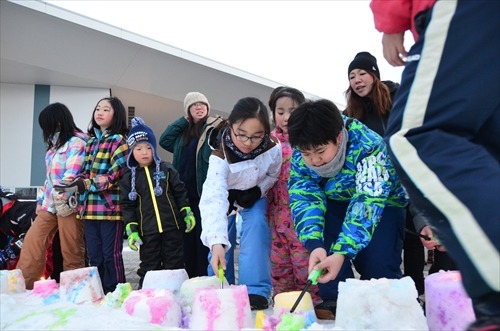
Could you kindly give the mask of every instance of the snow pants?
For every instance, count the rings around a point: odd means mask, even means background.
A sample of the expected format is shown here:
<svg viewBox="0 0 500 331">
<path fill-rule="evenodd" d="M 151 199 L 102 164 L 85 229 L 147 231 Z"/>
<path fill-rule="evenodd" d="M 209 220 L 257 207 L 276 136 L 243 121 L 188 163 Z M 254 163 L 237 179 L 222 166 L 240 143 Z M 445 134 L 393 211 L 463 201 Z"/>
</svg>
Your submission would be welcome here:
<svg viewBox="0 0 500 331">
<path fill-rule="evenodd" d="M 32 289 L 35 281 L 39 280 L 43 276 L 46 260 L 46 251 L 57 230 L 59 230 L 60 243 L 63 260 L 63 271 L 81 268 L 85 266 L 84 258 L 85 254 L 84 234 L 84 224 L 82 220 L 76 218 L 76 212 L 66 217 L 59 216 L 41 209 L 26 234 L 17 266 L 17 268 L 22 270 L 25 280 L 27 289 Z"/>
<path fill-rule="evenodd" d="M 266 298 L 270 297 L 272 288 L 270 255 L 271 245 L 271 235 L 268 223 L 266 217 L 267 198 L 260 198 L 252 207 L 243 209 L 239 211 L 242 221 L 242 226 L 240 242 L 240 250 L 238 260 L 238 284 L 246 284 L 248 293 L 262 296 Z M 234 249 L 236 245 L 236 215 L 232 215 L 228 217 L 228 228 L 231 247 L 226 254 L 226 269 L 225 274 L 226 278 L 230 284 L 235 284 L 234 257 Z M 208 268 L 208 276 L 215 275 L 209 263 Z M 209 253 L 208 262 L 211 258 L 211 253 Z"/>
<path fill-rule="evenodd" d="M 361 275 L 360 279 L 365 280 L 369 280 L 372 278 L 381 278 L 398 279 L 402 277 L 402 273 L 400 267 L 402 260 L 402 255 L 405 227 L 406 209 L 402 208 L 385 206 L 381 219 L 375 230 L 371 241 L 364 249 L 360 251 L 352 261 L 357 272 Z M 328 200 L 325 218 L 324 241 L 324 247 L 331 247 L 332 243 L 336 241 L 342 228 L 348 206 L 348 202 L 344 202 Z M 320 296 L 325 301 L 333 300 L 336 301 L 338 296 L 338 285 L 340 281 L 344 281 L 348 278 L 354 278 L 354 275 L 351 264 L 351 259 L 346 258 L 336 278 L 324 284 L 318 283 Z"/>
<path fill-rule="evenodd" d="M 500 143 L 499 134 L 500 118 L 500 1 L 436 1 L 433 8 L 427 13 L 426 24 L 418 40 L 409 52 L 400 87 L 395 99 L 385 137 L 397 173 L 416 207 L 424 212 L 435 232 L 461 271 L 464 287 L 474 302 L 490 301 L 497 315 L 500 311 Z"/>
<path fill-rule="evenodd" d="M 117 283 L 125 283 L 125 276 L 123 259 L 122 255 L 123 245 L 123 232 L 124 226 L 122 221 L 89 220 L 85 220 L 85 238 L 90 261 L 90 265 L 98 269 L 105 295 L 106 294 L 115 290 Z"/>
</svg>

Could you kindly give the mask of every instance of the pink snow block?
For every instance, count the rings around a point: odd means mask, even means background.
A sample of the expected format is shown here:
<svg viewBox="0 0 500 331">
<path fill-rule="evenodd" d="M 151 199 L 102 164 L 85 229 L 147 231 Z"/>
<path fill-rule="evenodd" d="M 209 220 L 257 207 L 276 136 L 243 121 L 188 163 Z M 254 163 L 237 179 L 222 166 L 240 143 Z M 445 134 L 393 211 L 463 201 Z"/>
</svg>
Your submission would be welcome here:
<svg viewBox="0 0 500 331">
<path fill-rule="evenodd" d="M 428 327 L 430 331 L 439 330 L 465 330 L 468 325 L 475 320 L 475 315 L 472 306 L 472 302 L 464 290 L 462 282 L 460 271 L 449 271 L 445 272 L 441 270 L 440 272 L 429 275 L 425 280 L 426 306 L 426 315 Z"/>
<path fill-rule="evenodd" d="M 16 269 L 12 270 L 0 270 L 0 281 L 1 293 L 7 294 L 11 294 L 25 292 L 26 289 L 25 282 L 21 269 Z"/>
<path fill-rule="evenodd" d="M 145 276 L 142 287 L 144 289 L 150 288 L 157 289 L 168 289 L 173 292 L 176 297 L 180 297 L 180 289 L 183 282 L 189 279 L 189 277 L 185 269 L 176 269 L 174 270 L 156 270 L 148 271 Z"/>
<path fill-rule="evenodd" d="M 226 287 L 222 289 L 218 288 L 196 288 L 193 304 L 192 316 L 189 327 L 194 330 L 240 330 L 244 328 L 252 328 L 253 324 L 247 289 L 245 285 L 240 285 Z"/>
<path fill-rule="evenodd" d="M 167 327 L 181 327 L 182 319 L 182 310 L 177 298 L 175 296 L 170 290 L 166 289 L 155 290 L 153 289 L 144 289 L 136 291 L 132 291 L 123 303 L 122 308 L 128 314 L 142 319 L 150 323 L 157 324 Z"/>
<path fill-rule="evenodd" d="M 58 295 L 58 286 L 55 279 L 42 280 L 44 279 L 37 281 L 34 282 L 34 286 L 32 294 L 38 295 L 44 298 L 48 298 L 52 295 Z"/>
<path fill-rule="evenodd" d="M 88 267 L 62 272 L 60 275 L 60 297 L 61 301 L 69 301 L 77 304 L 90 301 L 95 303 L 101 301 L 104 297 L 104 295 L 100 278 L 98 271 L 96 267 Z"/>
</svg>

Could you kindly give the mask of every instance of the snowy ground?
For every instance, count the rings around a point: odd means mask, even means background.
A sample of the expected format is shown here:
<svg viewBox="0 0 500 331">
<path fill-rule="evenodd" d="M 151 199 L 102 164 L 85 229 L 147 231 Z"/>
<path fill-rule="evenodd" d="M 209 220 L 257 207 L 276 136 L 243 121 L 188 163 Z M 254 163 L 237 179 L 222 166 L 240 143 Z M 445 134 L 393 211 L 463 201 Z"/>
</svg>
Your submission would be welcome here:
<svg viewBox="0 0 500 331">
<path fill-rule="evenodd" d="M 161 330 L 165 330 L 162 326 L 155 324 L 148 323 L 138 318 L 130 316 L 123 310 L 97 306 L 89 303 L 78 305 L 66 302 L 60 302 L 44 305 L 42 299 L 31 294 L 31 290 L 24 293 L 10 295 L 4 294 L 0 294 L 0 329 L 3 330 Z M 334 321 L 320 321 L 321 324 L 314 324 L 307 330 L 335 330 Z M 273 313 L 272 309 L 269 309 L 264 312 L 269 316 Z M 255 322 L 255 311 L 254 314 L 253 312 Z"/>
</svg>

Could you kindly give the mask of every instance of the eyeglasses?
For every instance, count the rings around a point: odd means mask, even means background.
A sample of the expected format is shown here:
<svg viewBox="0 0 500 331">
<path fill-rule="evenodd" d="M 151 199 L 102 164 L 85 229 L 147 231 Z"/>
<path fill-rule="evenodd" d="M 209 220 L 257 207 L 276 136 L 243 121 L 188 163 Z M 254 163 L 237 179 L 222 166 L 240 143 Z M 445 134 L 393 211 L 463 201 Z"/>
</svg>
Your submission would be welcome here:
<svg viewBox="0 0 500 331">
<path fill-rule="evenodd" d="M 247 142 L 249 139 L 251 143 L 260 143 L 266 137 L 251 137 L 244 135 L 236 134 L 232 129 L 234 135 L 238 141 L 243 142 Z"/>
<path fill-rule="evenodd" d="M 189 107 L 194 107 L 196 108 L 206 106 L 206 104 L 199 102 L 198 103 L 194 103 Z"/>
</svg>

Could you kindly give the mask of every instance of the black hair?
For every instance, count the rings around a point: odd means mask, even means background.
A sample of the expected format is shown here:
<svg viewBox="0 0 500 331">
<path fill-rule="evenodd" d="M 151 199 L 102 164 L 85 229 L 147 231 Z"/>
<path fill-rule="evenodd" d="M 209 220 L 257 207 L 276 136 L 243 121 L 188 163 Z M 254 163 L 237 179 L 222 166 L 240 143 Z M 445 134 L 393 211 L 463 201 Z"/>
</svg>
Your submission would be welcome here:
<svg viewBox="0 0 500 331">
<path fill-rule="evenodd" d="M 88 134 L 91 136 L 95 136 L 94 128 L 100 129 L 100 127 L 95 120 L 94 115 L 98 105 L 101 101 L 105 100 L 109 101 L 114 111 L 113 117 L 111 125 L 107 130 L 110 134 L 119 134 L 127 136 L 129 130 L 127 124 L 127 117 L 124 105 L 117 97 L 106 97 L 99 100 L 96 105 L 92 114 L 91 121 L 88 128 Z"/>
<path fill-rule="evenodd" d="M 245 120 L 254 118 L 258 119 L 260 123 L 264 126 L 265 134 L 269 135 L 271 131 L 269 111 L 262 101 L 254 97 L 248 97 L 238 100 L 234 106 L 227 120 L 227 125 L 231 126 L 232 125 L 239 122 L 243 123 Z"/>
<path fill-rule="evenodd" d="M 64 104 L 56 102 L 51 104 L 44 108 L 40 114 L 38 119 L 41 130 L 42 129 L 43 139 L 47 147 L 47 151 L 53 148 L 57 150 L 62 147 L 69 139 L 75 135 L 75 131 L 83 132 L 77 127 L 75 123 L 72 115 L 68 108 Z M 58 130 L 60 133 L 57 141 L 53 143 L 51 139 Z"/>
<path fill-rule="evenodd" d="M 208 111 L 206 116 L 202 119 L 201 119 L 196 123 L 194 123 L 194 119 L 191 113 L 188 108 L 188 128 L 182 132 L 183 143 L 182 147 L 183 147 L 187 146 L 192 138 L 194 138 L 199 139 L 201 135 L 203 127 L 208 117 Z"/>
<path fill-rule="evenodd" d="M 277 100 L 283 97 L 288 97 L 294 101 L 298 105 L 302 104 L 305 100 L 304 94 L 297 89 L 285 86 L 281 86 L 274 89 L 270 96 L 268 103 L 274 120 L 275 118 L 275 109 Z"/>
<path fill-rule="evenodd" d="M 336 105 L 331 101 L 324 99 L 313 101 L 307 101 L 303 103 L 293 111 L 288 120 L 288 131 L 290 144 L 297 147 L 302 150 L 310 150 L 322 145 L 328 144 L 330 141 L 337 145 L 337 137 L 344 127 L 344 122 L 340 112 Z"/>
</svg>

